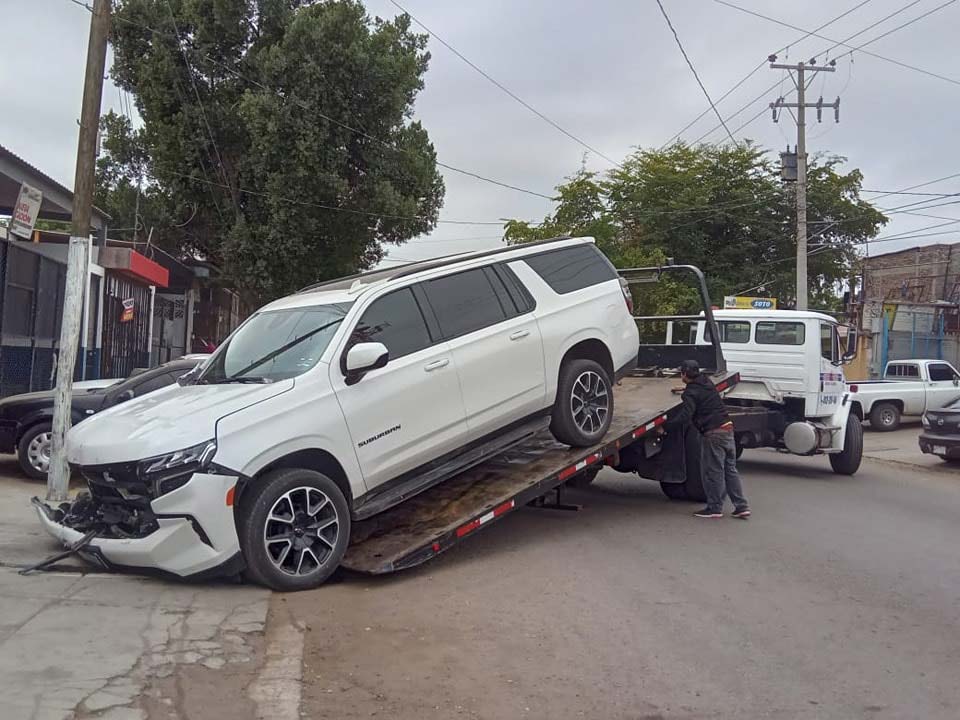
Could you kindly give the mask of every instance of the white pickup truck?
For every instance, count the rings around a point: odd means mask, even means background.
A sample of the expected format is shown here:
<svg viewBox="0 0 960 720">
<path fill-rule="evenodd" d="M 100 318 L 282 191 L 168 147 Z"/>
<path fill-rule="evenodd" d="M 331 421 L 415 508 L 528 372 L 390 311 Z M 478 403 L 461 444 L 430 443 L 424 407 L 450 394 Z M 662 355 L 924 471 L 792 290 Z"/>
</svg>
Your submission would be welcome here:
<svg viewBox="0 0 960 720">
<path fill-rule="evenodd" d="M 856 382 L 857 391 L 853 396 L 853 411 L 863 419 L 869 419 L 872 429 L 879 431 L 893 431 L 899 427 L 903 416 L 921 416 L 927 411 L 941 408 L 960 397 L 960 373 L 948 362 L 940 360 L 911 359 L 889 362 L 886 367 L 883 380 Z"/>
</svg>

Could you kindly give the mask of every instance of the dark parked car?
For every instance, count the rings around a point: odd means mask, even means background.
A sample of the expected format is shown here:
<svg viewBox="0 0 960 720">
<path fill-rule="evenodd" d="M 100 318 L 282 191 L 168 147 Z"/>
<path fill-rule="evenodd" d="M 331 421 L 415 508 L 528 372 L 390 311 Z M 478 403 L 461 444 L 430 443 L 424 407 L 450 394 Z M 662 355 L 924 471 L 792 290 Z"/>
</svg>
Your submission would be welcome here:
<svg viewBox="0 0 960 720">
<path fill-rule="evenodd" d="M 928 411 L 922 418 L 923 430 L 918 441 L 922 452 L 937 455 L 946 461 L 956 462 L 960 460 L 960 397 L 942 408 Z"/>
<path fill-rule="evenodd" d="M 21 469 L 31 478 L 44 479 L 49 468 L 54 391 L 46 391 L 17 395 L 0 400 L 0 453 L 16 452 Z M 142 372 L 107 387 L 75 391 L 72 397 L 72 423 L 76 424 L 85 418 L 109 407 L 169 385 L 194 368 L 201 361 L 196 358 L 183 358 Z"/>
</svg>

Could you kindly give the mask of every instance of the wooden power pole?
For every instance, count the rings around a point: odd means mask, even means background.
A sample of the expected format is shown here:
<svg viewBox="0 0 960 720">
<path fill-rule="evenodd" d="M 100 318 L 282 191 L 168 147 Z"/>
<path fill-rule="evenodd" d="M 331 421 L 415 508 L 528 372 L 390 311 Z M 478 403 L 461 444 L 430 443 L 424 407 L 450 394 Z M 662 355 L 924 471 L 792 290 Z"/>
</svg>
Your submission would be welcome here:
<svg viewBox="0 0 960 720">
<path fill-rule="evenodd" d="M 72 212 L 72 226 L 69 249 L 57 368 L 50 464 L 48 475 L 47 500 L 61 502 L 67 499 L 70 473 L 64 450 L 64 437 L 71 424 L 71 399 L 75 364 L 80 334 L 89 251 L 97 142 L 110 20 L 111 0 L 94 0 L 90 27 L 81 112 Z"/>
<path fill-rule="evenodd" d="M 798 96 L 796 103 L 787 103 L 782 96 L 770 104 L 775 123 L 778 119 L 777 110 L 781 108 L 796 108 L 797 141 L 796 150 L 797 161 L 796 194 L 797 213 L 796 248 L 796 269 L 797 273 L 796 310 L 808 310 L 807 233 L 806 215 L 807 211 L 806 193 L 807 177 L 807 162 L 805 129 L 807 108 L 817 109 L 818 123 L 821 119 L 823 107 L 834 109 L 836 119 L 839 123 L 839 98 L 833 103 L 824 105 L 822 96 L 816 103 L 807 103 L 805 94 L 807 87 L 805 73 L 834 72 L 835 68 L 832 64 L 827 66 L 817 66 L 814 58 L 809 64 L 801 62 L 794 65 L 774 63 L 775 56 L 771 56 L 770 68 L 790 71 L 796 85 Z"/>
</svg>

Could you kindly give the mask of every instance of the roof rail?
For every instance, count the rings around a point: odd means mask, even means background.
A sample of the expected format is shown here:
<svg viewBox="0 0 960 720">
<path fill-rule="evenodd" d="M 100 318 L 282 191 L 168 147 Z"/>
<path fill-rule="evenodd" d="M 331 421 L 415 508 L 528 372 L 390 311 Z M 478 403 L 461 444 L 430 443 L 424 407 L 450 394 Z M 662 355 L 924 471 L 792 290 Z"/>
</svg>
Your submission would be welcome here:
<svg viewBox="0 0 960 720">
<path fill-rule="evenodd" d="M 313 291 L 330 285 L 342 283 L 349 280 L 358 280 L 375 275 L 381 276 L 385 279 L 401 278 L 424 271 L 447 266 L 461 262 L 495 255 L 521 249 L 546 245 L 560 241 L 574 239 L 570 236 L 560 236 L 558 237 L 524 243 L 473 253 L 460 253 L 427 260 L 408 263 L 400 265 L 387 269 L 383 268 L 364 272 L 325 281 L 304 287 L 298 293 Z"/>
</svg>

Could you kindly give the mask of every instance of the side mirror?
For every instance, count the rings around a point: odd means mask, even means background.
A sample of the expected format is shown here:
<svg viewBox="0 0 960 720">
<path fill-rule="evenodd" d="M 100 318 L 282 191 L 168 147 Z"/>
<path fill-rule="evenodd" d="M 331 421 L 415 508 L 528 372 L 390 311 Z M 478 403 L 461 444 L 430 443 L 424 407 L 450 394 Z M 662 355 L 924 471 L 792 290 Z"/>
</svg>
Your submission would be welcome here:
<svg viewBox="0 0 960 720">
<path fill-rule="evenodd" d="M 118 404 L 129 400 L 134 398 L 134 391 L 131 389 L 129 389 L 117 395 L 114 399 L 114 404 Z"/>
<path fill-rule="evenodd" d="M 842 363 L 847 364 L 853 361 L 858 356 L 858 333 L 856 328 L 852 326 L 846 326 L 846 337 L 845 350 L 842 356 Z"/>
<path fill-rule="evenodd" d="M 347 354 L 345 364 L 345 375 L 347 384 L 352 385 L 359 381 L 367 372 L 385 367 L 389 359 L 389 352 L 384 344 L 377 342 L 359 343 L 350 348 Z"/>
<path fill-rule="evenodd" d="M 182 386 L 191 385 L 198 375 L 203 363 L 201 362 L 183 375 L 179 376 L 176 381 L 178 385 Z"/>
</svg>

